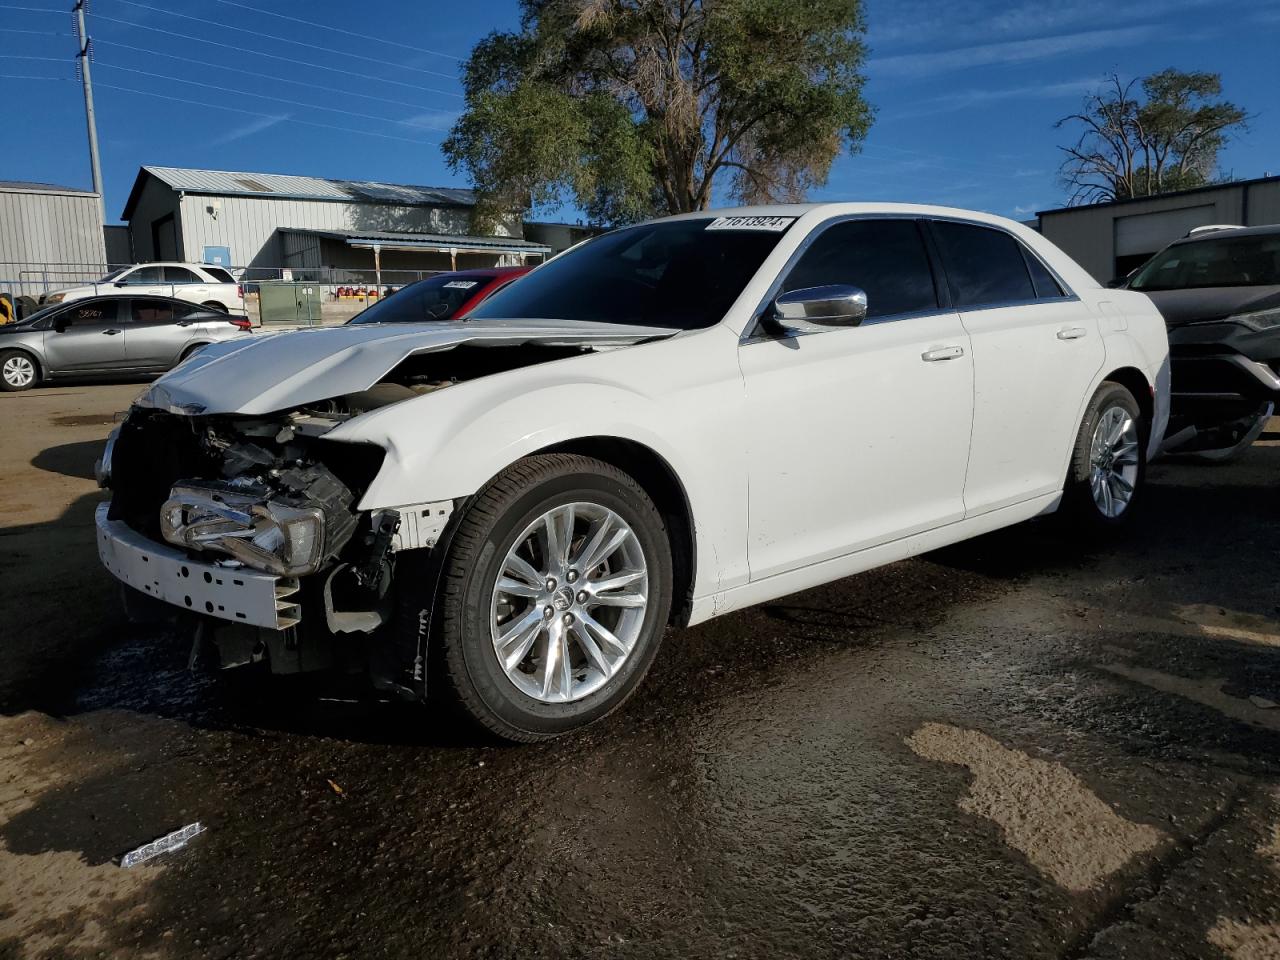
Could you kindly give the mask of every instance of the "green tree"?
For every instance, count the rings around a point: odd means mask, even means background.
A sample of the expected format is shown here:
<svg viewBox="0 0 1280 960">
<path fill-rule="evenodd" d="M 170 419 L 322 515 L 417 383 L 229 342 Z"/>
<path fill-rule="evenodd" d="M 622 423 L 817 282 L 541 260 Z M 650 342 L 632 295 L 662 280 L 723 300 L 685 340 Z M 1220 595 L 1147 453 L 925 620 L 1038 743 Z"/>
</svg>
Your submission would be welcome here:
<svg viewBox="0 0 1280 960">
<path fill-rule="evenodd" d="M 476 45 L 464 69 L 466 108 L 443 146 L 450 167 L 468 175 L 479 193 L 478 216 L 489 221 L 529 208 L 573 201 L 596 223 L 624 223 L 652 215 L 705 209 L 720 195 L 747 202 L 795 200 L 826 180 L 832 162 L 844 146 L 855 152 L 871 123 L 872 111 L 862 98 L 864 50 L 861 0 L 523 0 L 520 31 L 493 33 Z"/>
<path fill-rule="evenodd" d="M 1060 170 L 1061 181 L 1070 194 L 1070 205 L 1154 195 L 1206 184 L 1216 171 L 1218 155 L 1232 133 L 1247 126 L 1248 114 L 1230 101 L 1221 100 L 1221 75 L 1207 72 L 1184 73 L 1171 68 L 1126 84 L 1114 73 L 1103 88 L 1087 97 L 1081 111 L 1056 122 L 1057 129 L 1070 125 L 1080 131 L 1076 144 L 1060 148 L 1067 154 Z"/>
</svg>

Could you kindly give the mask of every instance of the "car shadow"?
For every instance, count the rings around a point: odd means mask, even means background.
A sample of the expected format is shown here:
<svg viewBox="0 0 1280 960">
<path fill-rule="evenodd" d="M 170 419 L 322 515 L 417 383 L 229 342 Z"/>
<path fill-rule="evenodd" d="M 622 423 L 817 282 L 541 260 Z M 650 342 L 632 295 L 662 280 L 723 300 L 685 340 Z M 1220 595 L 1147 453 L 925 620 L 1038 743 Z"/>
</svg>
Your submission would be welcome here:
<svg viewBox="0 0 1280 960">
<path fill-rule="evenodd" d="M 798 658 L 873 646 L 903 626 L 924 635 L 959 607 L 999 596 L 1032 578 L 1048 578 L 1065 598 L 1083 598 L 1112 580 L 1154 578 L 1160 595 L 1189 604 L 1217 604 L 1262 615 L 1274 615 L 1274 530 L 1280 515 L 1271 484 L 1240 479 L 1273 476 L 1280 467 L 1280 448 L 1256 448 L 1238 466 L 1154 468 L 1140 513 L 1130 529 L 1112 543 L 1083 543 L 1050 519 L 1028 523 L 684 629 L 668 631 L 662 655 L 636 699 L 637 706 L 608 724 L 636 723 L 645 710 L 666 714 L 693 699 L 723 695 L 724 687 L 696 678 L 737 677 L 731 688 Z M 213 729 L 264 730 L 361 742 L 449 747 L 491 742 L 440 702 L 424 706 L 376 694 L 360 675 L 325 674 L 296 677 L 261 675 L 251 669 L 204 674 L 190 671 L 191 627 L 182 624 L 136 625 L 126 621 L 118 601 L 119 585 L 100 567 L 94 545 L 93 512 L 102 497 L 86 493 L 50 522 L 0 528 L 0 577 L 7 585 L 0 603 L 0 616 L 15 628 L 0 652 L 0 710 L 8 714 L 31 708 L 59 716 L 109 709 L 166 717 Z M 101 444 L 96 441 L 52 446 L 32 459 L 36 467 L 75 477 L 87 477 Z M 1261 659 L 1240 657 L 1240 670 L 1263 672 L 1275 668 L 1271 654 Z"/>
<path fill-rule="evenodd" d="M 41 470 L 79 479 L 94 479 L 94 467 L 104 448 L 103 441 L 96 439 L 69 443 L 47 448 L 32 458 L 31 465 Z"/>
</svg>

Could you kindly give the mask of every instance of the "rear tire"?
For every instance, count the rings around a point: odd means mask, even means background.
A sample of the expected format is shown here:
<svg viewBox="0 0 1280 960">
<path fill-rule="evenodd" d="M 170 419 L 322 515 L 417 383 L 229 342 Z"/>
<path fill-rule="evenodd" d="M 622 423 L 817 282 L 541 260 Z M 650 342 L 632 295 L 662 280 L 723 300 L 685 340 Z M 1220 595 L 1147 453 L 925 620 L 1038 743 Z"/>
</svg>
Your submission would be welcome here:
<svg viewBox="0 0 1280 960">
<path fill-rule="evenodd" d="M 31 355 L 21 350 L 12 349 L 0 351 L 0 390 L 7 392 L 25 391 L 39 382 L 40 378 L 39 364 Z"/>
<path fill-rule="evenodd" d="M 639 685 L 657 654 L 670 609 L 672 590 L 670 545 L 662 516 L 636 480 L 610 464 L 580 455 L 552 454 L 531 456 L 511 466 L 477 494 L 462 517 L 445 559 L 438 601 L 438 638 L 450 688 L 467 713 L 496 736 L 521 743 L 545 740 L 595 722 L 620 707 Z"/>
<path fill-rule="evenodd" d="M 1146 468 L 1146 444 L 1149 431 L 1136 400 L 1127 388 L 1117 382 L 1105 381 L 1090 400 L 1076 438 L 1060 513 L 1075 531 L 1089 535 L 1114 530 L 1126 524 L 1140 503 Z"/>
</svg>

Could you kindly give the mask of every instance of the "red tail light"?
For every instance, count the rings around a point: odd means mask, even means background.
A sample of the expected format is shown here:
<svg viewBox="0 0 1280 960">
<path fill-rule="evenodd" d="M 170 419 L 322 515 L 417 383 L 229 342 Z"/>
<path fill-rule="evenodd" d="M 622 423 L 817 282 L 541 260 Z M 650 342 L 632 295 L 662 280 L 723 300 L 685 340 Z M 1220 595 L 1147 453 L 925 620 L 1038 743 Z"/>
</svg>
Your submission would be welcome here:
<svg viewBox="0 0 1280 960">
<path fill-rule="evenodd" d="M 243 299 L 244 297 L 244 291 L 243 284 L 237 284 L 237 294 L 238 298 Z"/>
<path fill-rule="evenodd" d="M 252 323 L 250 320 L 243 318 L 233 318 L 229 321 L 240 330 L 252 330 Z"/>
</svg>

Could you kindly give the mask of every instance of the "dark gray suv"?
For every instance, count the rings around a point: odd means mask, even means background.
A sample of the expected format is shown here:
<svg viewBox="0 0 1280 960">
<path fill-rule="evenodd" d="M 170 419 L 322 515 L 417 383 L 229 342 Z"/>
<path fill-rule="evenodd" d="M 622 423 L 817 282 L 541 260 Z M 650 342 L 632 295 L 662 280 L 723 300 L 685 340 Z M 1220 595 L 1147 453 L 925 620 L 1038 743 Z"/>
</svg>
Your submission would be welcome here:
<svg viewBox="0 0 1280 960">
<path fill-rule="evenodd" d="M 44 380 L 163 372 L 175 366 L 202 345 L 251 333 L 249 320 L 175 298 L 154 296 L 132 297 L 118 295 L 87 298 L 43 309 L 16 323 L 0 326 L 0 390 L 11 392 L 25 390 Z"/>
</svg>

